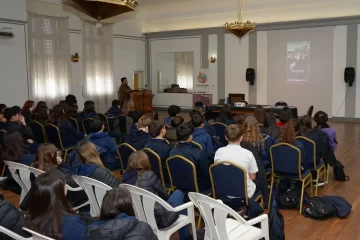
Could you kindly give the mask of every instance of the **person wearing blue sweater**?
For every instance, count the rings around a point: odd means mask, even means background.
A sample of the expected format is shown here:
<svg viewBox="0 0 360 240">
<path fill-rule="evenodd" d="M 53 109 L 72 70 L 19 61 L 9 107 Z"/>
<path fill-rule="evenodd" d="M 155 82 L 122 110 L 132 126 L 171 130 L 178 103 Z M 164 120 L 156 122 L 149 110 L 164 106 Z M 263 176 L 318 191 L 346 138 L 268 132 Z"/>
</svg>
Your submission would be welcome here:
<svg viewBox="0 0 360 240">
<path fill-rule="evenodd" d="M 29 148 L 31 145 L 27 144 L 24 140 L 20 132 L 16 131 L 12 132 L 9 132 L 4 135 L 3 139 L 4 151 L 2 155 L 3 160 L 16 162 L 29 166 L 33 163 L 35 159 L 35 155 L 30 153 Z"/>
<path fill-rule="evenodd" d="M 192 143 L 193 137 L 194 128 L 191 124 L 187 123 L 183 123 L 182 125 L 178 126 L 176 131 L 179 142 L 176 147 L 171 150 L 169 154 L 169 158 L 173 156 L 178 155 L 182 156 L 193 162 L 196 168 L 197 175 L 198 185 L 200 191 L 210 189 L 211 185 L 209 173 L 209 168 L 212 163 L 213 165 L 213 159 L 208 157 L 207 155 L 194 144 Z M 185 192 L 194 191 L 194 189 L 179 189 Z"/>
<path fill-rule="evenodd" d="M 209 133 L 204 127 L 204 117 L 198 112 L 196 111 L 192 113 L 191 118 L 191 122 L 194 128 L 193 138 L 193 142 L 194 141 L 198 143 L 202 146 L 203 150 L 209 157 L 213 156 L 214 152 L 213 144 L 211 135 Z"/>
<path fill-rule="evenodd" d="M 166 142 L 165 137 L 167 131 L 164 125 L 156 121 L 153 121 L 149 126 L 149 131 L 152 138 L 145 144 L 144 148 L 148 148 L 152 150 L 157 154 L 158 154 L 162 162 L 163 174 L 165 182 L 169 182 L 169 179 L 168 172 L 166 164 L 166 160 L 169 156 L 169 153 L 172 147 Z"/>
<path fill-rule="evenodd" d="M 67 191 L 65 179 L 59 172 L 51 171 L 42 174 L 37 177 L 30 191 L 30 203 L 28 211 L 25 217 L 24 224 L 25 227 L 46 236 L 54 239 L 73 240 L 81 240 L 86 239 L 87 231 L 87 226 L 80 216 L 76 214 L 74 210 L 71 207 L 66 197 Z"/>
<path fill-rule="evenodd" d="M 151 119 L 147 116 L 143 116 L 138 120 L 137 125 L 138 130 L 135 132 L 131 134 L 130 134 L 126 137 L 124 142 L 127 143 L 133 147 L 137 150 L 139 150 L 143 149 L 145 145 L 151 138 L 151 137 L 148 132 L 149 132 L 149 130 L 148 126 L 150 125 L 151 121 Z"/>
<path fill-rule="evenodd" d="M 120 169 L 120 162 L 116 157 L 118 154 L 118 147 L 114 139 L 106 132 L 104 132 L 105 127 L 105 123 L 102 120 L 98 119 L 94 119 L 91 125 L 91 133 L 89 134 L 89 138 L 92 143 L 97 146 L 105 150 L 106 152 L 106 159 L 102 159 L 105 166 L 107 168 L 112 171 Z"/>
<path fill-rule="evenodd" d="M 168 111 L 169 117 L 164 119 L 164 124 L 170 126 L 171 126 L 171 122 L 172 118 L 179 115 L 181 111 L 181 108 L 179 106 L 175 105 L 171 105 L 168 109 Z"/>
<path fill-rule="evenodd" d="M 119 100 L 116 100 L 116 99 L 112 101 L 112 105 L 106 113 L 105 116 L 106 114 L 109 118 L 114 117 L 115 117 L 121 114 L 121 111 L 120 104 Z"/>
</svg>

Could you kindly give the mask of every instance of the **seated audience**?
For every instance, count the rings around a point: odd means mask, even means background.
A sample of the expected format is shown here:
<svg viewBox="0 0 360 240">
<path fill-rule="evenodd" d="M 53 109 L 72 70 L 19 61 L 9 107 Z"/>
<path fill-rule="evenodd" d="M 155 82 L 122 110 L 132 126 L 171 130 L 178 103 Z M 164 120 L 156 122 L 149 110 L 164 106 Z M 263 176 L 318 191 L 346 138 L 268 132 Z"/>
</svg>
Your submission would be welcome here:
<svg viewBox="0 0 360 240">
<path fill-rule="evenodd" d="M 94 115 L 96 114 L 95 107 L 95 103 L 93 101 L 89 100 L 84 103 L 84 107 L 83 111 L 79 113 L 77 119 L 80 124 L 81 124 L 84 119 L 89 118 L 93 118 L 93 114 Z"/>
<path fill-rule="evenodd" d="M 291 109 L 286 106 L 287 107 L 285 107 L 281 110 L 279 118 L 279 122 L 278 122 L 275 124 L 279 127 L 281 127 L 285 126 L 285 125 L 289 120 L 293 118 L 293 114 L 291 110 Z"/>
<path fill-rule="evenodd" d="M 70 105 L 68 108 L 66 115 L 67 118 L 71 117 L 75 119 L 77 119 L 78 115 L 78 106 L 76 105 Z"/>
<path fill-rule="evenodd" d="M 314 115 L 314 119 L 316 123 L 316 128 L 320 129 L 326 133 L 328 133 L 327 134 L 329 138 L 329 143 L 333 151 L 335 151 L 337 147 L 338 143 L 336 137 L 336 131 L 327 124 L 328 119 L 328 115 L 324 112 L 323 111 L 319 111 Z"/>
<path fill-rule="evenodd" d="M 247 142 L 251 144 L 256 148 L 260 156 L 262 156 L 263 160 L 269 162 L 270 160 L 270 153 L 269 151 L 271 146 L 268 147 L 270 148 L 266 148 L 265 141 L 260 131 L 257 120 L 252 116 L 248 116 L 245 120 L 243 124 L 245 131 L 243 135 L 243 139 Z M 273 141 L 272 144 L 274 143 Z"/>
<path fill-rule="evenodd" d="M 129 99 L 125 101 L 122 107 L 122 111 L 121 109 L 122 114 L 123 114 L 129 117 L 133 120 L 133 122 L 134 126 L 143 115 L 144 113 L 142 111 L 134 109 L 134 103 L 132 99 Z"/>
<path fill-rule="evenodd" d="M 220 111 L 220 116 L 214 121 L 223 123 L 227 125 L 233 124 L 235 123 L 233 119 L 232 120 L 232 115 L 231 106 L 229 105 L 224 105 Z"/>
<path fill-rule="evenodd" d="M 35 120 L 39 122 L 43 125 L 45 125 L 48 120 L 49 117 L 48 112 L 48 108 L 46 102 L 42 101 L 39 101 L 36 106 L 33 112 L 33 116 L 34 115 L 31 120 Z"/>
<path fill-rule="evenodd" d="M 184 123 L 184 118 L 181 116 L 177 116 L 173 118 L 172 117 L 171 124 L 171 128 L 169 128 L 167 129 L 165 138 L 169 141 L 172 146 L 176 146 L 175 145 L 178 141 L 176 133 L 176 128 L 182 124 Z"/>
<path fill-rule="evenodd" d="M 252 198 L 256 192 L 260 191 L 261 189 L 260 183 L 256 181 L 256 174 L 258 170 L 257 164 L 254 155 L 250 151 L 243 148 L 239 145 L 242 141 L 245 130 L 243 126 L 236 124 L 232 124 L 227 127 L 225 133 L 228 144 L 227 146 L 222 148 L 218 149 L 215 155 L 214 162 L 229 161 L 235 164 L 240 166 L 246 170 L 247 174 L 247 189 L 248 197 Z M 235 206 L 236 202 L 240 202 L 235 197 L 229 196 L 221 196 L 220 199 L 224 199 L 227 204 L 231 207 L 235 209 L 240 206 Z"/>
<path fill-rule="evenodd" d="M 106 168 L 110 169 L 112 171 L 120 169 L 121 165 L 120 164 L 120 160 L 115 157 L 118 155 L 118 147 L 116 143 L 112 137 L 106 132 L 104 132 L 105 127 L 105 123 L 102 120 L 98 119 L 94 119 L 91 125 L 91 133 L 89 134 L 89 138 L 92 143 L 106 151 L 106 161 L 104 158 L 103 164 L 104 164 Z"/>
<path fill-rule="evenodd" d="M 237 114 L 234 118 L 235 123 L 241 125 L 243 124 L 245 120 L 248 116 L 249 115 L 243 114 Z"/>
<path fill-rule="evenodd" d="M 276 117 L 272 115 L 267 115 L 266 118 L 267 125 L 266 130 L 267 131 L 269 136 L 276 140 L 277 139 L 280 137 L 280 129 L 277 125 L 276 127 Z"/>
<path fill-rule="evenodd" d="M 64 109 L 64 113 L 66 117 L 68 115 L 69 105 L 68 104 L 65 100 L 61 100 L 59 103 L 59 105 Z"/>
<path fill-rule="evenodd" d="M 75 96 L 71 94 L 70 94 L 68 95 L 67 95 L 65 99 L 66 103 L 70 106 L 75 105 L 77 105 L 77 101 L 76 96 Z"/>
<path fill-rule="evenodd" d="M 171 126 L 171 122 L 172 118 L 173 118 L 179 115 L 181 111 L 181 108 L 179 106 L 175 105 L 171 105 L 168 109 L 168 111 L 169 117 L 168 117 L 164 119 L 164 124 L 170 126 Z"/>
<path fill-rule="evenodd" d="M 21 111 L 20 107 L 16 106 L 13 106 L 15 107 L 5 109 L 4 113 L 4 117 L 8 120 L 7 121 L 4 125 L 3 123 L 3 129 L 7 131 L 8 132 L 12 132 L 16 131 L 20 133 L 24 139 L 30 143 L 32 143 L 33 142 L 31 134 L 29 130 L 26 125 L 26 123 L 23 117 L 21 116 L 20 111 Z"/>
<path fill-rule="evenodd" d="M 137 150 L 139 150 L 143 149 L 145 145 L 151 138 L 151 136 L 149 134 L 149 126 L 151 122 L 151 120 L 150 118 L 146 116 L 143 116 L 138 120 L 137 125 L 137 131 L 134 133 L 129 135 L 125 138 L 124 142 L 129 144 Z"/>
<path fill-rule="evenodd" d="M 204 109 L 205 108 L 201 107 L 198 106 L 197 108 L 196 106 L 192 112 L 190 112 L 190 118 L 192 118 L 192 113 L 194 112 L 198 112 L 203 116 L 204 120 L 204 129 L 212 136 L 216 136 L 216 131 L 208 122 L 205 118 L 205 114 Z"/>
<path fill-rule="evenodd" d="M 170 197 L 159 179 L 153 171 L 152 172 L 148 156 L 142 151 L 138 151 L 130 155 L 129 159 L 128 168 L 123 177 L 123 183 L 134 185 L 157 195 L 165 201 L 174 207 L 181 206 L 184 202 L 184 194 L 180 190 L 176 190 Z M 155 205 L 155 216 L 157 224 L 160 229 L 168 227 L 172 225 L 178 218 L 178 214 L 174 212 L 170 212 L 170 213 L 158 205 Z M 188 227 L 184 227 L 179 231 L 180 240 L 185 240 L 189 233 Z"/>
<path fill-rule="evenodd" d="M 120 184 L 120 180 L 114 177 L 110 171 L 104 167 L 99 155 L 96 150 L 95 146 L 90 141 L 84 140 L 78 144 L 77 149 L 82 164 L 76 170 L 76 174 L 81 176 L 85 176 L 99 181 L 113 188 L 118 186 Z"/>
<path fill-rule="evenodd" d="M 211 184 L 209 174 L 209 166 L 213 163 L 213 159 L 208 157 L 203 151 L 199 149 L 199 147 L 192 143 L 193 138 L 194 128 L 191 124 L 184 123 L 177 127 L 176 131 L 178 140 L 180 141 L 175 148 L 170 151 L 169 156 L 170 157 L 177 155 L 180 155 L 193 162 L 196 168 L 199 191 L 211 188 Z M 190 189 L 179 189 L 185 191 Z M 193 191 L 192 189 L 189 190 Z"/>
<path fill-rule="evenodd" d="M 6 109 L 6 105 L 4 104 L 0 104 L 0 129 L 4 128 L 3 127 L 3 125 L 7 120 L 4 116 L 4 110 Z"/>
<path fill-rule="evenodd" d="M 269 135 L 268 131 L 267 130 L 268 125 L 266 121 L 266 114 L 265 109 L 261 106 L 256 106 L 255 110 L 254 111 L 254 116 L 258 123 L 260 130 L 261 134 L 268 135 Z"/>
<path fill-rule="evenodd" d="M 29 124 L 31 120 L 30 117 L 31 113 L 32 114 L 34 107 L 33 109 L 34 105 L 34 101 L 30 100 L 27 100 L 24 104 L 23 108 L 21 110 L 21 115 L 24 117 L 26 124 Z"/>
<path fill-rule="evenodd" d="M 202 146 L 204 152 L 210 157 L 212 157 L 214 152 L 213 144 L 212 139 L 208 131 L 205 130 L 204 125 L 204 117 L 198 112 L 196 111 L 191 114 L 191 122 L 194 128 L 193 138 L 193 142 L 194 141 L 198 143 Z"/>
<path fill-rule="evenodd" d="M 120 187 L 112 189 L 106 193 L 102 201 L 101 212 L 99 217 L 99 221 L 93 223 L 88 226 L 88 231 L 89 235 L 87 239 L 92 240 L 108 240 L 112 239 L 137 240 L 156 240 L 158 239 L 150 226 L 146 223 L 136 219 L 133 207 L 131 195 L 129 191 L 120 185 Z"/>
<path fill-rule="evenodd" d="M 58 172 L 52 171 L 41 174 L 37 177 L 30 191 L 29 204 L 29 208 L 25 218 L 24 226 L 36 232 L 54 239 L 72 240 L 75 239 L 86 239 L 87 231 L 86 223 L 76 213 L 71 207 L 66 198 L 67 192 L 65 177 Z"/>
<path fill-rule="evenodd" d="M 145 144 L 144 148 L 148 148 L 152 150 L 159 155 L 159 156 L 161 160 L 163 169 L 162 169 L 165 182 L 169 182 L 168 172 L 166 164 L 166 159 L 168 158 L 170 150 L 172 149 L 171 145 L 167 143 L 164 137 L 165 137 L 167 131 L 164 125 L 165 124 L 161 124 L 157 121 L 153 121 L 149 126 L 149 132 L 152 138 Z"/>
<path fill-rule="evenodd" d="M 113 100 L 112 103 L 112 105 L 106 113 L 107 117 L 115 117 L 121 114 L 120 104 L 119 100 Z"/>
<path fill-rule="evenodd" d="M 4 151 L 2 157 L 3 160 L 17 162 L 25 165 L 30 166 L 30 164 L 34 162 L 35 158 L 35 154 L 31 154 L 31 145 L 27 144 L 24 140 L 20 132 L 14 131 L 16 132 L 9 132 L 4 135 L 3 139 Z M 33 151 L 35 153 L 36 151 L 37 150 Z"/>
<path fill-rule="evenodd" d="M 81 140 L 84 139 L 85 134 L 82 132 L 77 131 L 71 124 L 65 116 L 64 109 L 59 105 L 55 105 L 52 110 L 48 122 L 53 124 L 59 128 L 64 148 L 72 147 Z"/>
</svg>

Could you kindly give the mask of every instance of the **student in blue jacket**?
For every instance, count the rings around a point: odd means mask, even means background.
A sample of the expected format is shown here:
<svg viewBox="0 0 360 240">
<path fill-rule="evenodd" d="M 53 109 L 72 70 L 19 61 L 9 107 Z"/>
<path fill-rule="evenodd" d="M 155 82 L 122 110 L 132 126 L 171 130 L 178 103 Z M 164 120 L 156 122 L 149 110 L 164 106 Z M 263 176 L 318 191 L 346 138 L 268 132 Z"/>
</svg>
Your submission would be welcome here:
<svg viewBox="0 0 360 240">
<path fill-rule="evenodd" d="M 191 114 L 191 122 L 194 128 L 193 138 L 193 142 L 194 141 L 198 143 L 202 146 L 204 152 L 210 157 L 214 154 L 214 150 L 213 145 L 212 138 L 208 131 L 204 128 L 204 117 L 198 112 L 196 111 Z"/>
<path fill-rule="evenodd" d="M 145 145 L 151 138 L 151 136 L 149 134 L 149 130 L 148 126 L 150 125 L 151 121 L 151 119 L 147 116 L 143 116 L 138 120 L 137 125 L 137 131 L 131 134 L 126 137 L 124 142 L 127 143 L 133 147 L 137 150 L 139 150 L 143 149 Z"/>
<path fill-rule="evenodd" d="M 211 164 L 215 161 L 211 158 L 210 158 L 201 150 L 196 145 L 192 143 L 193 137 L 194 128 L 191 124 L 187 123 L 183 123 L 182 125 L 178 126 L 176 131 L 179 142 L 176 147 L 171 150 L 169 154 L 169 158 L 173 156 L 178 155 L 182 156 L 193 162 L 196 168 L 198 184 L 199 190 L 206 190 L 211 188 L 211 184 L 209 174 L 209 168 Z M 179 189 L 185 192 L 194 191 L 194 189 Z"/>
<path fill-rule="evenodd" d="M 169 117 L 165 118 L 164 120 L 164 124 L 169 125 L 167 126 L 171 126 L 171 121 L 173 117 L 174 119 L 174 117 L 179 115 L 181 111 L 181 108 L 179 106 L 175 105 L 171 105 L 168 109 L 168 111 Z"/>
<path fill-rule="evenodd" d="M 79 240 L 86 239 L 87 227 L 86 223 L 82 219 L 71 207 L 66 197 L 67 191 L 65 179 L 59 172 L 51 171 L 42 174 L 37 177 L 30 191 L 30 203 L 28 211 L 25 217 L 24 226 L 36 232 L 54 239 L 73 240 Z"/>
<path fill-rule="evenodd" d="M 115 117 L 121 114 L 121 111 L 120 104 L 119 100 L 116 100 L 116 99 L 112 101 L 112 105 L 106 113 L 106 114 L 109 118 L 114 117 Z"/>
<path fill-rule="evenodd" d="M 116 170 L 120 169 L 120 162 L 116 157 L 118 154 L 118 147 L 114 139 L 106 132 L 104 132 L 105 127 L 105 123 L 102 120 L 98 119 L 94 119 L 91 125 L 91 133 L 89 134 L 89 138 L 92 143 L 97 146 L 105 150 L 106 152 L 106 159 L 102 159 L 105 166 L 107 168 L 111 170 Z"/>
<path fill-rule="evenodd" d="M 166 160 L 169 156 L 169 153 L 172 147 L 166 142 L 165 137 L 167 131 L 164 125 L 156 121 L 153 121 L 149 126 L 149 132 L 152 138 L 145 144 L 144 148 L 148 148 L 152 150 L 159 155 L 160 158 L 162 163 L 163 170 L 163 174 L 165 182 L 169 182 L 169 179 L 168 172 L 166 164 Z"/>
</svg>

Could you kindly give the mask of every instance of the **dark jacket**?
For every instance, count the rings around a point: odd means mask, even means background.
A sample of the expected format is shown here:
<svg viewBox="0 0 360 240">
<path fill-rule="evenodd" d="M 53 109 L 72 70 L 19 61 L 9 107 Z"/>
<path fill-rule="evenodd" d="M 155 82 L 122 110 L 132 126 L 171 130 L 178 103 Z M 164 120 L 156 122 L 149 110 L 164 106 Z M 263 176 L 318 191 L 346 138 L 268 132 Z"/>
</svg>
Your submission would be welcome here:
<svg viewBox="0 0 360 240">
<path fill-rule="evenodd" d="M 130 135 L 131 135 L 135 134 L 138 130 L 137 125 L 136 124 L 132 124 L 128 129 L 127 133 Z"/>
<path fill-rule="evenodd" d="M 219 117 L 217 118 L 216 118 L 215 122 L 219 122 L 223 123 L 227 125 L 235 124 L 235 121 L 232 119 L 223 119 Z"/>
<path fill-rule="evenodd" d="M 194 128 L 193 138 L 193 142 L 194 141 L 198 143 L 202 146 L 203 150 L 209 157 L 213 156 L 214 151 L 212 139 L 210 135 L 206 129 L 204 128 Z"/>
<path fill-rule="evenodd" d="M 99 167 L 97 165 L 93 164 L 82 164 L 76 169 L 76 173 L 77 175 L 89 177 L 101 182 L 113 188 L 117 187 L 120 183 L 121 183 L 119 179 L 115 178 L 109 170 L 105 168 Z"/>
<path fill-rule="evenodd" d="M 132 89 L 127 85 L 121 84 L 120 88 L 119 86 L 118 94 L 118 98 L 120 102 L 120 103 L 124 103 L 127 99 L 130 99 L 130 94 L 132 91 Z"/>
<path fill-rule="evenodd" d="M 115 117 L 121 114 L 121 109 L 117 107 L 112 107 L 114 106 L 110 107 L 108 111 L 106 113 L 107 116 L 110 117 Z"/>
<path fill-rule="evenodd" d="M 21 124 L 16 122 L 9 121 L 5 123 L 4 123 L 2 128 L 8 132 L 13 132 L 17 131 L 20 132 L 20 133 L 24 139 L 24 140 L 31 139 L 32 139 L 31 133 L 30 133 L 29 129 L 25 126 Z"/>
<path fill-rule="evenodd" d="M 216 131 L 214 127 L 212 126 L 205 120 L 204 123 L 204 129 L 212 136 L 216 136 Z"/>
<path fill-rule="evenodd" d="M 130 117 L 122 115 L 118 115 L 115 119 L 113 125 L 113 130 L 118 133 L 122 134 L 126 134 L 128 133 L 130 129 L 133 124 L 133 120 Z"/>
<path fill-rule="evenodd" d="M 32 237 L 21 229 L 24 225 L 24 217 L 22 213 L 13 205 L 7 202 L 5 202 L 1 197 L 0 204 L 0 226 L 10 230 L 15 233 L 24 237 L 25 238 Z M 10 240 L 13 238 L 6 236 L 8 235 L 0 233 L 0 239 L 3 240 Z"/>
<path fill-rule="evenodd" d="M 64 147 L 65 148 L 72 147 L 77 144 L 80 140 L 84 139 L 85 134 L 82 132 L 77 131 L 70 123 L 71 122 L 62 122 L 62 123 L 58 125 L 58 126 Z"/>
<path fill-rule="evenodd" d="M 152 138 L 145 144 L 144 148 L 148 148 L 152 150 L 159 155 L 160 158 L 164 167 L 164 164 L 166 168 L 166 159 L 168 158 L 170 150 L 172 149 L 171 145 L 167 143 L 164 139 L 160 139 Z"/>
<path fill-rule="evenodd" d="M 89 134 L 90 141 L 97 146 L 101 148 L 106 151 L 106 159 L 102 159 L 105 166 L 107 168 L 111 170 L 116 170 L 120 168 L 120 164 L 119 160 L 115 159 L 118 153 L 118 147 L 116 143 L 113 138 L 109 136 L 110 135 L 106 132 L 95 132 L 97 133 L 93 133 Z"/>
<path fill-rule="evenodd" d="M 71 166 L 73 169 L 77 169 L 82 163 L 78 154 L 77 146 L 77 144 L 71 152 L 70 151 L 69 158 L 69 162 Z M 95 146 L 96 150 L 100 157 L 103 162 L 104 160 L 105 158 L 106 160 L 106 151 L 98 146 L 96 144 Z"/>
<path fill-rule="evenodd" d="M 26 124 L 29 124 L 31 121 L 30 116 L 32 113 L 28 110 L 24 111 L 23 110 L 22 114 L 25 120 Z"/>
<path fill-rule="evenodd" d="M 211 184 L 209 174 L 209 168 L 212 163 L 213 165 L 213 159 L 208 157 L 204 152 L 200 150 L 197 146 L 192 143 L 188 142 L 179 142 L 177 146 L 170 151 L 169 156 L 169 157 L 177 155 L 180 155 L 184 157 L 193 162 L 196 168 L 198 184 L 199 190 L 206 190 L 210 188 L 211 188 Z M 193 191 L 195 190 L 193 189 L 179 189 L 184 192 Z"/>
<path fill-rule="evenodd" d="M 137 122 L 141 116 L 143 116 L 144 113 L 143 112 L 139 110 L 134 110 L 136 111 L 129 111 L 127 115 L 128 116 L 132 119 L 134 124 L 137 123 Z"/>
<path fill-rule="evenodd" d="M 80 112 L 76 118 L 79 124 L 81 125 L 83 120 L 87 118 L 93 118 L 94 113 L 92 112 Z"/>
<path fill-rule="evenodd" d="M 88 226 L 88 231 L 89 235 L 87 239 L 92 240 L 157 240 L 158 238 L 154 233 L 151 228 L 147 223 L 139 221 L 134 217 L 129 216 L 124 213 L 122 213 L 115 218 L 111 220 L 97 222 L 93 223 Z"/>
<path fill-rule="evenodd" d="M 87 231 L 87 226 L 83 219 L 79 216 L 77 216 L 63 215 L 62 224 L 62 240 L 84 240 L 86 239 Z"/>
<path fill-rule="evenodd" d="M 149 134 L 141 130 L 137 130 L 135 133 L 130 135 L 126 137 L 124 142 L 129 144 L 137 150 L 139 150 L 143 149 L 145 145 L 151 138 Z"/>
<path fill-rule="evenodd" d="M 26 154 L 28 153 L 24 154 L 21 156 L 20 163 L 25 165 L 29 166 L 33 163 L 35 159 L 35 155 L 33 154 Z"/>
<path fill-rule="evenodd" d="M 178 141 L 178 140 L 176 132 L 176 128 L 168 128 L 166 132 L 166 136 L 165 137 L 170 143 L 173 147 L 174 147 Z"/>
<path fill-rule="evenodd" d="M 169 117 L 165 118 L 163 123 L 169 126 L 172 126 L 171 121 L 172 121 L 172 117 Z"/>
</svg>

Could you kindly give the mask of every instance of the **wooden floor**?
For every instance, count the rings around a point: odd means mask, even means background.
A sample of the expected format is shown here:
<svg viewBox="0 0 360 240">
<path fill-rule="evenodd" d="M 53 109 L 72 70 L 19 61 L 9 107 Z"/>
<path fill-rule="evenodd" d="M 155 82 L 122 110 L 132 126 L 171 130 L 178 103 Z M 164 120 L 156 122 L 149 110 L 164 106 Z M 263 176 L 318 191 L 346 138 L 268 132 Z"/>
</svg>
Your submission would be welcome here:
<svg viewBox="0 0 360 240">
<path fill-rule="evenodd" d="M 360 151 L 360 124 L 336 122 L 329 123 L 336 131 L 339 144 L 338 148 L 335 153 L 337 157 L 345 166 L 345 173 L 350 176 L 350 181 L 346 182 L 340 182 L 333 180 L 333 174 L 331 170 L 329 186 L 325 187 L 319 188 L 318 196 L 331 195 L 341 196 L 349 201 L 353 208 L 351 214 L 348 218 L 344 219 L 333 218 L 325 221 L 317 221 L 306 218 L 299 214 L 297 210 L 281 210 L 285 221 L 285 234 L 287 240 L 345 240 L 351 240 L 360 239 Z M 16 205 L 19 205 L 19 197 L 11 192 L 4 191 L 6 200 Z M 160 120 L 164 117 L 166 113 L 160 113 Z M 184 117 L 188 120 L 188 113 L 184 113 Z M 172 239 L 177 239 L 174 235 Z"/>
</svg>

